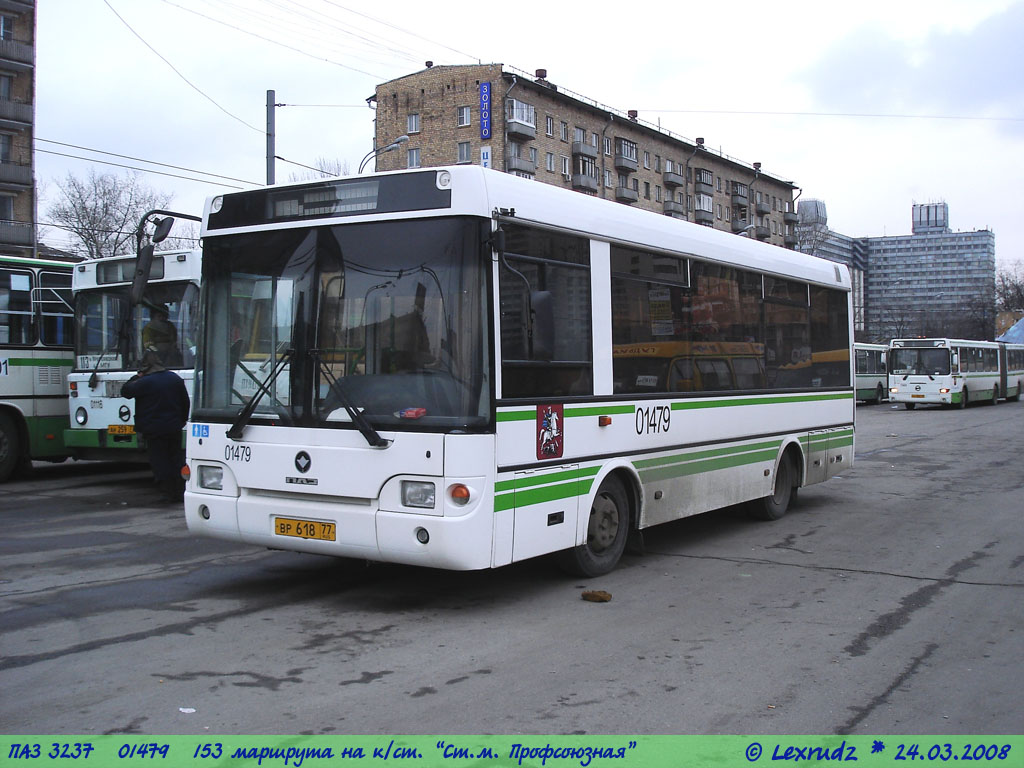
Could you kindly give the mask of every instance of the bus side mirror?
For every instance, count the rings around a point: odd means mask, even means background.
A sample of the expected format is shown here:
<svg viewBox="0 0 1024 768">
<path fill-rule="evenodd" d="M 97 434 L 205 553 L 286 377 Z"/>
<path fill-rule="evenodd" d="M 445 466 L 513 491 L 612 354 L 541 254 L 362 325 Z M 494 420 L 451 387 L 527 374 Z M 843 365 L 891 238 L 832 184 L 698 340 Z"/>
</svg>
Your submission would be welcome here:
<svg viewBox="0 0 1024 768">
<path fill-rule="evenodd" d="M 130 302 L 131 306 L 135 306 L 141 303 L 149 278 L 154 252 L 154 246 L 151 244 L 143 247 L 139 250 L 136 262 L 136 269 L 130 292 Z"/>
<path fill-rule="evenodd" d="M 532 350 L 531 359 L 538 360 L 552 360 L 554 353 L 554 301 L 551 291 L 531 291 L 530 295 L 532 319 Z"/>
<path fill-rule="evenodd" d="M 162 242 L 168 236 L 175 221 L 174 217 L 165 217 L 165 218 L 157 222 L 154 233 L 151 240 L 154 244 Z"/>
<path fill-rule="evenodd" d="M 954 352 L 951 357 L 951 363 L 954 368 L 958 368 L 959 366 L 958 354 Z"/>
</svg>

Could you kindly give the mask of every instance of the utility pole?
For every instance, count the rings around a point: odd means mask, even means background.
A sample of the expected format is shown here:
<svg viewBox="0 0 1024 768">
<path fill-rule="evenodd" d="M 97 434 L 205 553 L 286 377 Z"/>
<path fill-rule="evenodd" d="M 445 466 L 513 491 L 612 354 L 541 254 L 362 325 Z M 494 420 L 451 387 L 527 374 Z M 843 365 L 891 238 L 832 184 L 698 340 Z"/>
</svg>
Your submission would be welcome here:
<svg viewBox="0 0 1024 768">
<path fill-rule="evenodd" d="M 275 183 L 275 107 L 275 90 L 267 90 L 266 119 L 266 171 L 267 185 L 271 185 Z"/>
</svg>

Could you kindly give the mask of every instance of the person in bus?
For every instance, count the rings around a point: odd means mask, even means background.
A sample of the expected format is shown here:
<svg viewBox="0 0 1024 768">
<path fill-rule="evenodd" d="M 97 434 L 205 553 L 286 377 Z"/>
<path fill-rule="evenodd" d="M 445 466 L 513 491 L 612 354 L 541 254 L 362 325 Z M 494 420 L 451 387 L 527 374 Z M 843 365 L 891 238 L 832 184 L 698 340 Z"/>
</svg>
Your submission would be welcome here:
<svg viewBox="0 0 1024 768">
<path fill-rule="evenodd" d="M 184 381 L 174 372 L 165 368 L 156 350 L 148 350 L 144 354 L 138 373 L 123 385 L 122 394 L 125 398 L 136 399 L 135 427 L 145 440 L 151 467 L 158 485 L 169 501 L 182 501 L 185 483 L 180 474 L 185 458 L 182 442 L 182 432 L 189 416 L 190 400 Z"/>
<path fill-rule="evenodd" d="M 168 307 L 164 304 L 158 304 L 151 307 L 150 320 L 144 327 L 142 333 L 143 349 L 157 352 L 163 365 L 176 366 L 181 365 L 181 354 L 178 348 L 177 330 L 170 320 Z"/>
</svg>

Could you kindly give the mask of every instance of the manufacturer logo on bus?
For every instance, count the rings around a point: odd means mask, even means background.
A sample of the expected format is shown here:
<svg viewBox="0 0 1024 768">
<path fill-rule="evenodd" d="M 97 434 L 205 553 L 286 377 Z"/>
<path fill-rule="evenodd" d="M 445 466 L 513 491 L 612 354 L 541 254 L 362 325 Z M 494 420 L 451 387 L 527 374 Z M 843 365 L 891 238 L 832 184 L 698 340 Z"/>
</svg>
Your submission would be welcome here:
<svg viewBox="0 0 1024 768">
<path fill-rule="evenodd" d="M 123 404 L 119 409 L 118 415 L 120 419 L 124 422 L 129 421 L 131 417 L 131 413 L 129 407 Z"/>
<path fill-rule="evenodd" d="M 537 427 L 536 454 L 538 460 L 561 458 L 563 453 L 563 405 L 540 405 L 537 409 Z"/>
<path fill-rule="evenodd" d="M 308 453 L 304 451 L 300 451 L 296 456 L 294 462 L 295 468 L 301 473 L 307 473 L 311 466 L 311 458 Z"/>
</svg>

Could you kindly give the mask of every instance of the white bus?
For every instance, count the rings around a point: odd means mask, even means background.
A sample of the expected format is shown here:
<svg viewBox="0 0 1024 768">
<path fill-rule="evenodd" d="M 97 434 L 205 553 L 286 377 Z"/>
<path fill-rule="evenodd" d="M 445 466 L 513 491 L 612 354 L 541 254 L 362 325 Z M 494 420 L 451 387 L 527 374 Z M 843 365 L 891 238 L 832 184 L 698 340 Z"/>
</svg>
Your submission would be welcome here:
<svg viewBox="0 0 1024 768">
<path fill-rule="evenodd" d="M 481 167 L 461 166 L 377 174 L 228 194 L 208 200 L 203 223 L 203 329 L 188 440 L 187 526 L 194 533 L 281 549 L 462 570 L 494 567 L 554 552 L 569 571 L 595 576 L 615 567 L 631 534 L 667 521 L 750 500 L 765 519 L 782 516 L 799 487 L 822 481 L 852 465 L 854 434 L 849 273 L 831 262 Z M 732 341 L 732 374 L 672 377 L 662 370 L 668 363 L 721 354 Z M 644 344 L 656 360 L 654 373 L 636 362 Z M 740 346 L 761 355 L 757 364 L 738 363 Z"/>
<path fill-rule="evenodd" d="M 62 438 L 68 423 L 66 381 L 72 362 L 71 263 L 9 256 L 0 256 L 0 482 L 6 482 L 15 470 L 27 466 L 32 459 L 60 461 L 68 457 Z"/>
<path fill-rule="evenodd" d="M 137 372 L 142 355 L 148 348 L 158 351 L 166 367 L 181 375 L 191 393 L 197 335 L 199 284 L 201 268 L 201 251 L 174 250 L 155 253 L 143 300 L 132 308 L 129 296 L 136 270 L 137 256 L 94 259 L 76 265 L 73 275 L 75 334 L 74 368 L 68 377 L 70 423 L 63 440 L 77 458 L 92 459 L 143 458 L 144 452 L 134 428 L 134 401 L 121 397 L 121 386 Z"/>
<path fill-rule="evenodd" d="M 888 380 L 886 359 L 888 347 L 884 344 L 854 343 L 855 363 L 855 384 L 857 400 L 875 404 L 882 402 L 888 395 Z"/>
<path fill-rule="evenodd" d="M 995 406 L 1002 397 L 1013 402 L 1019 400 L 1024 380 L 1024 345 L 944 338 L 892 339 L 888 353 L 890 400 L 903 404 L 908 411 L 920 404 L 938 404 L 963 408 L 978 401 Z"/>
</svg>

